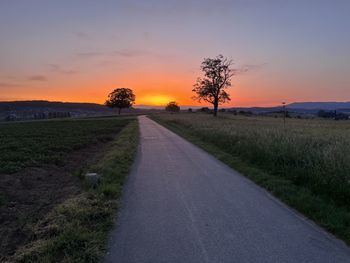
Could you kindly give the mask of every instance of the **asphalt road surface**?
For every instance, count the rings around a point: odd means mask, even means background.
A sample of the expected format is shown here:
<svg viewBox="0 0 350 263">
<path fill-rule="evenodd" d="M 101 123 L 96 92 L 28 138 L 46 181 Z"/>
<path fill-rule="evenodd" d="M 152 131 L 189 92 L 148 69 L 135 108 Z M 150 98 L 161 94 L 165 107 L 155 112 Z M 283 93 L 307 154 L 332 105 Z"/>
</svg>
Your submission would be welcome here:
<svg viewBox="0 0 350 263">
<path fill-rule="evenodd" d="M 137 158 L 124 189 L 123 202 L 117 225 L 111 236 L 109 251 L 105 260 L 107 262 L 187 263 L 224 262 L 251 263 L 276 262 L 280 263 L 297 262 L 319 263 L 328 262 L 333 263 L 350 262 L 350 249 L 343 243 L 292 210 L 277 200 L 265 191 L 235 171 L 202 150 L 146 117 L 142 115 L 139 119 L 141 134 L 141 139 Z"/>
</svg>

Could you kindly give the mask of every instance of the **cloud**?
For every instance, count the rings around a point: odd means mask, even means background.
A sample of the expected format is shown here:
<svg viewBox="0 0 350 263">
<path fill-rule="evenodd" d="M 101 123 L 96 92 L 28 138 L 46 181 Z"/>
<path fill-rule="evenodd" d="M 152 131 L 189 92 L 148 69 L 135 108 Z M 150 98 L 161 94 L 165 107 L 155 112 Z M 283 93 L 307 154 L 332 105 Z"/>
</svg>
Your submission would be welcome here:
<svg viewBox="0 0 350 263">
<path fill-rule="evenodd" d="M 147 51 L 141 50 L 136 50 L 124 49 L 122 50 L 114 51 L 113 54 L 124 57 L 136 57 L 148 55 L 152 55 L 152 53 Z"/>
<path fill-rule="evenodd" d="M 78 71 L 70 69 L 65 69 L 60 66 L 61 65 L 55 64 L 48 64 L 49 70 L 52 72 L 63 74 L 70 75 L 78 73 Z"/>
<path fill-rule="evenodd" d="M 84 39 L 90 39 L 90 35 L 84 32 L 80 31 L 78 32 L 73 32 L 73 35 L 77 37 L 78 38 L 86 40 Z"/>
<path fill-rule="evenodd" d="M 96 66 L 108 66 L 113 65 L 115 61 L 111 60 L 103 60 L 98 62 L 97 61 Z"/>
<path fill-rule="evenodd" d="M 12 83 L 4 82 L 0 82 L 0 87 L 5 88 L 18 87 L 22 86 L 20 84 Z"/>
<path fill-rule="evenodd" d="M 1 79 L 0 80 L 0 88 L 13 88 L 26 86 L 27 83 L 28 85 L 28 81 L 32 81 L 35 82 L 35 81 L 39 82 L 43 82 L 48 81 L 47 77 L 43 75 L 30 75 L 26 77 L 14 76 L 6 76 Z"/>
<path fill-rule="evenodd" d="M 14 101 L 23 100 L 23 99 L 16 97 L 0 97 L 0 101 Z"/>
<path fill-rule="evenodd" d="M 240 67 L 236 69 L 234 69 L 235 74 L 238 75 L 248 73 L 260 70 L 267 65 L 267 63 L 263 63 L 261 64 L 245 64 Z"/>
<path fill-rule="evenodd" d="M 31 75 L 33 76 L 29 76 L 27 79 L 27 80 L 32 81 L 48 81 L 47 77 L 43 75 Z"/>
<path fill-rule="evenodd" d="M 161 55 L 145 50 L 131 49 L 119 49 L 121 50 L 105 51 L 94 51 L 78 52 L 75 54 L 76 58 L 83 59 L 87 59 L 100 58 L 107 59 L 111 57 L 115 57 L 134 58 L 143 56 L 162 57 Z"/>
<path fill-rule="evenodd" d="M 83 58 L 83 59 L 87 58 L 91 58 L 103 56 L 107 56 L 109 54 L 105 52 L 98 52 L 92 51 L 90 52 L 80 52 L 76 53 L 76 56 L 79 58 Z"/>
<path fill-rule="evenodd" d="M 8 80 L 12 81 L 16 81 L 20 79 L 19 78 L 15 76 L 9 75 L 6 76 L 2 78 Z"/>
</svg>

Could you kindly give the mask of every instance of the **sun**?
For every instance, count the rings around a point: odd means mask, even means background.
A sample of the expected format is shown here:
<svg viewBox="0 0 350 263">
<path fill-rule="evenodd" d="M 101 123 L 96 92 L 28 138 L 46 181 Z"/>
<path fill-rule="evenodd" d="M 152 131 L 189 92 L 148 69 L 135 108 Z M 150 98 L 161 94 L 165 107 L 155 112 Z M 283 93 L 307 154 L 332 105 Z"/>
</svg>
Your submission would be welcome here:
<svg viewBox="0 0 350 263">
<path fill-rule="evenodd" d="M 142 96 L 139 100 L 138 98 L 137 104 L 143 104 L 157 106 L 162 106 L 167 104 L 168 102 L 176 100 L 172 97 L 167 95 L 144 95 L 146 96 Z"/>
</svg>

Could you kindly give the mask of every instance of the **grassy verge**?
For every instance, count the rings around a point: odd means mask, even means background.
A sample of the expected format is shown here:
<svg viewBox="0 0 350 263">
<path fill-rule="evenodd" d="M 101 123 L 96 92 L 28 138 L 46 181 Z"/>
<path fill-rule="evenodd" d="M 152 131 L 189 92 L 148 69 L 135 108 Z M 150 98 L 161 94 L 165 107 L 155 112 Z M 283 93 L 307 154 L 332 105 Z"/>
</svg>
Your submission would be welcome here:
<svg viewBox="0 0 350 263">
<path fill-rule="evenodd" d="M 213 139 L 213 131 L 207 127 L 201 130 L 193 124 L 193 119 L 197 116 L 191 116 L 192 120 L 186 123 L 182 117 L 162 117 L 162 115 L 153 115 L 151 118 L 166 127 L 210 153 L 220 160 L 237 170 L 261 186 L 265 188 L 281 200 L 305 215 L 349 244 L 350 244 L 350 208 L 341 202 L 337 202 L 337 199 L 333 199 L 326 195 L 320 194 L 314 191 L 306 184 L 299 184 L 291 178 L 280 173 L 276 173 L 263 166 L 258 165 L 244 156 L 239 154 L 234 154 L 231 148 L 232 146 L 227 140 Z M 243 140 L 241 136 L 240 140 Z"/>
<path fill-rule="evenodd" d="M 137 121 L 133 120 L 121 131 L 111 145 L 110 149 L 102 159 L 89 170 L 102 174 L 101 183 L 95 188 L 87 187 L 81 194 L 70 199 L 57 207 L 47 216 L 33 227 L 35 235 L 31 243 L 19 249 L 12 259 L 14 262 L 98 262 L 104 254 L 108 234 L 113 224 L 118 206 L 118 197 L 120 196 L 123 183 L 126 176 L 133 161 L 138 143 L 138 128 Z"/>
</svg>

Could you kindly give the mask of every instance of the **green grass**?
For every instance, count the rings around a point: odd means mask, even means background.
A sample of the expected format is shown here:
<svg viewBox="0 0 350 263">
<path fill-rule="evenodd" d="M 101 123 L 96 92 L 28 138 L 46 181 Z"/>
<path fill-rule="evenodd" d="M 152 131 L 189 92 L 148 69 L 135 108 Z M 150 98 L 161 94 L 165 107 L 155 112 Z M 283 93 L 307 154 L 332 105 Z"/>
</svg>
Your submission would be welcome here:
<svg viewBox="0 0 350 263">
<path fill-rule="evenodd" d="M 138 141 L 138 128 L 137 121 L 134 119 L 121 131 L 115 139 L 104 157 L 96 164 L 89 169 L 102 175 L 101 182 L 96 189 L 88 188 L 81 194 L 68 200 L 56 208 L 46 217 L 35 225 L 35 239 L 23 248 L 19 250 L 12 259 L 17 262 L 99 262 L 105 253 L 107 237 L 114 223 L 118 206 L 118 197 L 120 196 L 123 183 L 133 161 L 137 147 Z"/>
<path fill-rule="evenodd" d="M 129 121 L 127 118 L 109 118 L 107 119 L 95 119 L 91 120 L 87 119 L 75 120 L 35 121 L 30 122 L 4 123 L 0 124 L 0 173 L 13 173 L 30 166 L 40 166 L 43 164 L 53 164 L 60 165 L 66 154 L 66 153 L 83 148 L 94 143 L 111 140 Z"/>
<path fill-rule="evenodd" d="M 285 202 L 298 210 L 350 244 L 350 122 L 318 120 L 306 120 L 288 119 L 285 129 L 281 119 L 258 117 L 233 116 L 228 114 L 222 114 L 217 118 L 204 114 L 163 114 L 153 115 L 152 118 L 167 127 L 198 145 L 268 190 Z"/>
</svg>

